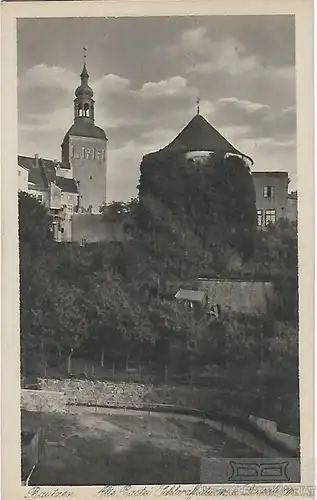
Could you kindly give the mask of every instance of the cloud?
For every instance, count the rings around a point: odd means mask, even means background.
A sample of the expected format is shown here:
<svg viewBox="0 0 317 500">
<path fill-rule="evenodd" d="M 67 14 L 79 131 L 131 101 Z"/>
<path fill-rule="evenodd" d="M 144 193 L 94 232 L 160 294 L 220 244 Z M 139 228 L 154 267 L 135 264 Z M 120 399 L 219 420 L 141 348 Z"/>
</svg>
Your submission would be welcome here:
<svg viewBox="0 0 317 500">
<path fill-rule="evenodd" d="M 139 92 L 138 92 L 142 97 L 149 98 L 174 97 L 178 97 L 185 94 L 190 94 L 194 91 L 187 86 L 187 80 L 180 76 L 174 76 L 167 80 L 162 80 L 158 82 L 147 82 L 143 84 Z"/>
<path fill-rule="evenodd" d="M 210 74 L 221 71 L 233 76 L 245 73 L 256 72 L 261 68 L 261 63 L 258 57 L 251 55 L 247 55 L 244 45 L 234 38 L 228 38 L 211 44 L 210 40 L 209 49 L 207 54 L 209 60 L 197 64 L 190 67 L 186 73 L 197 72 L 201 74 Z"/>
<path fill-rule="evenodd" d="M 199 28 L 189 29 L 184 31 L 181 35 L 177 43 L 173 45 L 167 49 L 170 54 L 177 55 L 181 53 L 201 54 L 205 54 L 210 48 L 210 40 L 207 35 L 207 31 L 205 27 L 197 27 Z"/>
<path fill-rule="evenodd" d="M 235 97 L 226 97 L 218 100 L 214 105 L 214 109 L 210 116 L 210 120 L 217 126 L 223 128 L 228 127 L 235 128 L 239 127 L 243 131 L 240 126 L 245 126 L 245 136 L 256 139 L 264 137 L 270 137 L 281 142 L 293 141 L 296 134 L 296 111 L 295 107 L 288 107 L 282 110 L 277 110 L 265 104 L 246 100 L 240 100 Z"/>
<path fill-rule="evenodd" d="M 207 36 L 207 32 L 203 27 L 198 29 L 185 32 L 180 38 L 177 44 L 173 46 L 171 52 L 180 53 L 188 51 L 196 53 L 201 56 L 199 61 L 194 64 L 189 65 L 186 70 L 187 75 L 195 73 L 202 75 L 211 75 L 217 73 L 222 72 L 235 77 L 240 75 L 247 74 L 251 77 L 255 78 L 259 76 L 263 76 L 267 72 L 273 73 L 272 77 L 288 79 L 294 78 L 294 65 L 287 65 L 273 66 L 267 63 L 263 58 L 255 54 L 250 54 L 244 44 L 235 37 L 226 37 L 221 40 L 213 41 Z"/>
<path fill-rule="evenodd" d="M 20 123 L 19 128 L 22 131 L 33 131 L 35 134 L 40 132 L 49 131 L 64 131 L 66 134 L 65 124 L 71 125 L 73 118 L 73 112 L 72 107 L 68 107 L 64 108 L 57 108 L 50 113 L 45 114 L 41 113 L 30 113 L 26 115 L 24 120 Z"/>
<path fill-rule="evenodd" d="M 131 83 L 129 79 L 121 78 L 120 76 L 112 74 L 107 74 L 97 80 L 91 82 L 91 85 L 94 90 L 96 94 L 105 95 L 115 94 L 119 94 L 130 89 Z"/>
<path fill-rule="evenodd" d="M 56 66 L 49 66 L 46 64 L 40 64 L 27 69 L 18 82 L 20 91 L 26 91 L 31 89 L 40 88 L 50 89 L 51 88 L 60 88 L 67 92 L 72 92 L 78 84 L 78 77 L 72 72 L 64 68 Z"/>
<path fill-rule="evenodd" d="M 246 100 L 239 100 L 238 98 L 234 97 L 225 97 L 219 99 L 217 105 L 220 106 L 230 104 L 228 105 L 233 105 L 243 110 L 247 113 L 252 113 L 264 110 L 268 110 L 269 106 L 265 104 L 255 102 Z"/>
</svg>

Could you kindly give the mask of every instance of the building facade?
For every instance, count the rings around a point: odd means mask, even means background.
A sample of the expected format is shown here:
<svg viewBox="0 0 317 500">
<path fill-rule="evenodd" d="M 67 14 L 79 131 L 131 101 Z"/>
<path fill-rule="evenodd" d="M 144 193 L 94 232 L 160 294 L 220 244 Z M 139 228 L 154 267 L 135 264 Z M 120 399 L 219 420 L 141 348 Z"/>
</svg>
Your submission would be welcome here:
<svg viewBox="0 0 317 500">
<path fill-rule="evenodd" d="M 274 223 L 281 218 L 287 218 L 289 213 L 288 209 L 289 205 L 288 198 L 288 190 L 289 178 L 287 172 L 279 171 L 266 171 L 258 172 L 254 171 L 252 174 L 256 195 L 257 221 L 258 228 L 266 227 L 270 223 Z"/>
<path fill-rule="evenodd" d="M 56 241 L 63 241 L 67 242 L 72 241 L 72 218 L 74 213 L 78 212 L 79 198 L 77 184 L 74 179 L 65 178 L 57 174 L 61 172 L 59 165 L 50 160 L 40 158 L 36 154 L 34 158 L 23 156 L 18 156 L 18 176 L 19 180 L 18 187 L 20 191 L 24 191 L 33 196 L 46 207 L 51 216 L 53 236 Z M 23 182 L 20 180 L 23 172 Z"/>
<path fill-rule="evenodd" d="M 297 191 L 293 191 L 288 194 L 287 207 L 287 218 L 292 221 L 297 221 L 298 217 L 298 196 Z"/>
</svg>

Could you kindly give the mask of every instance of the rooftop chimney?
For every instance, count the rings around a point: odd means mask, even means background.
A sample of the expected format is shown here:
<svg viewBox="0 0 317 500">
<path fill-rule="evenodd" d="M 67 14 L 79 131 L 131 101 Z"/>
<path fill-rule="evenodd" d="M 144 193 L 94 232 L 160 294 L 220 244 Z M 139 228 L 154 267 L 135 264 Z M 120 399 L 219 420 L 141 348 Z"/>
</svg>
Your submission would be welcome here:
<svg viewBox="0 0 317 500">
<path fill-rule="evenodd" d="M 38 167 L 39 165 L 39 155 L 37 154 L 35 154 L 35 167 Z"/>
</svg>

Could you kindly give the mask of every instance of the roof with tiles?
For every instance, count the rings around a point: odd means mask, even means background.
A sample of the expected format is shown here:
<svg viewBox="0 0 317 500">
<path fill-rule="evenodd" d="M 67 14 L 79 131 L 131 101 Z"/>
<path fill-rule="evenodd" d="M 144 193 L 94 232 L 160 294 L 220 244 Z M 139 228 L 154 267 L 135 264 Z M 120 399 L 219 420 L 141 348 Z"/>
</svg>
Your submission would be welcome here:
<svg viewBox="0 0 317 500">
<path fill-rule="evenodd" d="M 64 192 L 70 193 L 74 193 L 74 194 L 78 192 L 78 188 L 75 180 L 57 176 L 55 178 L 56 185 Z"/>
<path fill-rule="evenodd" d="M 30 157 L 19 155 L 18 158 L 18 165 L 29 170 L 29 182 L 33 184 L 38 188 L 45 189 L 49 187 L 50 183 L 55 182 L 62 191 L 70 193 L 77 193 L 78 191 L 77 185 L 75 180 L 62 177 L 56 175 L 56 168 L 58 164 L 56 161 L 40 158 Z"/>
</svg>

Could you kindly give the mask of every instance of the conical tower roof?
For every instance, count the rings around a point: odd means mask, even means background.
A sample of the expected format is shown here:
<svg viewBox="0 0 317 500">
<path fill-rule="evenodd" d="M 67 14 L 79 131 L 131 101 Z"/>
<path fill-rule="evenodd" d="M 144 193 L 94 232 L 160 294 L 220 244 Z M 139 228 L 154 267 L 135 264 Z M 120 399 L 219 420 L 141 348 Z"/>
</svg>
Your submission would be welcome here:
<svg viewBox="0 0 317 500">
<path fill-rule="evenodd" d="M 250 160 L 253 165 L 253 160 L 239 151 L 220 134 L 202 115 L 196 114 L 192 119 L 176 137 L 172 142 L 167 145 L 164 149 L 181 150 L 188 152 L 193 151 L 208 151 L 218 153 L 230 153 L 239 155 Z"/>
</svg>

